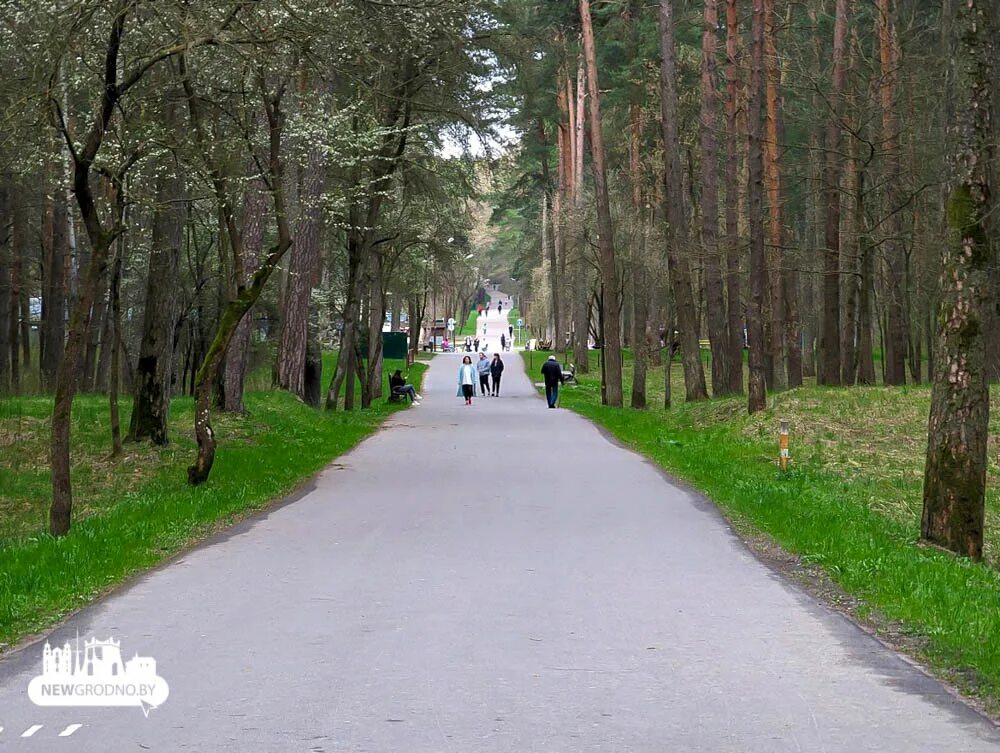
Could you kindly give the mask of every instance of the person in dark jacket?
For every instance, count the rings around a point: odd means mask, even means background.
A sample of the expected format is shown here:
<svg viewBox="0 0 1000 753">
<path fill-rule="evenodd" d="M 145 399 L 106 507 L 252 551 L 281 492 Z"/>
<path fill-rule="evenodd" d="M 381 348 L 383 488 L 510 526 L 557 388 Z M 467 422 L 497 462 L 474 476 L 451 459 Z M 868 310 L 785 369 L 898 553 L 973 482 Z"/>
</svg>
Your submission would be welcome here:
<svg viewBox="0 0 1000 753">
<path fill-rule="evenodd" d="M 499 396 L 500 385 L 502 373 L 504 368 L 504 364 L 498 352 L 494 354 L 490 367 L 492 396 Z"/>
<path fill-rule="evenodd" d="M 400 369 L 396 369 L 390 378 L 390 387 L 393 394 L 407 396 L 414 405 L 420 405 L 420 396 L 412 385 L 406 384 L 406 379 L 402 374 Z"/>
<path fill-rule="evenodd" d="M 541 368 L 541 372 L 544 378 L 546 397 L 548 404 L 548 408 L 554 409 L 558 400 L 558 392 L 562 379 L 562 372 L 561 367 L 554 355 L 550 355 Z"/>
<path fill-rule="evenodd" d="M 489 382 L 491 371 L 491 364 L 484 351 L 479 353 L 479 361 L 475 364 L 479 375 L 481 396 L 490 396 L 490 389 Z"/>
</svg>

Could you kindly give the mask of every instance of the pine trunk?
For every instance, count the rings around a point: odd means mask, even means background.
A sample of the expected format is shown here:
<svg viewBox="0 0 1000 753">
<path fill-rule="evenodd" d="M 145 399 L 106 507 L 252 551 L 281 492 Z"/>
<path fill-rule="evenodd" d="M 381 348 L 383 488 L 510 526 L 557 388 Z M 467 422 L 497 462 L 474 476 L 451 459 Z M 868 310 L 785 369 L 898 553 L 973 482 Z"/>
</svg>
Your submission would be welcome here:
<svg viewBox="0 0 1000 753">
<path fill-rule="evenodd" d="M 11 312 L 11 270 L 13 265 L 12 240 L 12 186 L 9 174 L 2 174 L 0 178 L 0 395 L 8 391 L 11 382 L 10 363 L 10 341 L 11 325 L 9 319 Z"/>
<path fill-rule="evenodd" d="M 154 444 L 165 445 L 169 441 L 168 424 L 174 344 L 174 330 L 177 304 L 176 286 L 162 284 L 166 280 L 177 280 L 186 215 L 183 199 L 185 188 L 183 180 L 171 172 L 169 164 L 160 163 L 159 170 L 146 291 L 145 317 L 134 386 L 133 407 L 128 435 L 129 441 L 139 441 L 149 438 Z"/>
<path fill-rule="evenodd" d="M 309 151 L 301 179 L 301 192 L 299 198 L 299 214 L 294 232 L 295 244 L 291 250 L 288 266 L 289 279 L 282 301 L 282 325 L 277 357 L 277 385 L 301 398 L 305 398 L 305 375 L 311 293 L 318 275 L 321 216 L 321 199 L 325 166 L 321 148 L 313 146 Z"/>
<path fill-rule="evenodd" d="M 764 166 L 762 122 L 764 90 L 764 0 L 752 0 L 751 71 L 748 98 L 748 176 L 747 197 L 748 225 L 750 232 L 750 301 L 748 315 L 749 377 L 748 410 L 751 414 L 766 409 L 766 394 L 764 364 L 766 344 L 764 340 L 764 300 L 766 285 L 765 233 L 763 212 Z"/>
<path fill-rule="evenodd" d="M 660 0 L 659 8 L 661 63 L 660 73 L 662 138 L 664 151 L 664 176 L 667 226 L 666 239 L 668 264 L 676 308 L 676 320 L 679 326 L 687 401 L 704 400 L 708 397 L 700 351 L 698 317 L 695 303 L 690 261 L 690 244 L 688 235 L 679 139 L 676 82 L 676 62 L 674 42 L 673 0 Z"/>
<path fill-rule="evenodd" d="M 727 57 L 726 76 L 726 103 L 725 107 L 726 129 L 725 192 L 726 257 L 727 263 L 726 275 L 728 348 L 729 389 L 732 394 L 742 394 L 744 387 L 743 377 L 744 311 L 741 289 L 741 262 L 742 252 L 739 235 L 739 193 L 738 64 L 739 34 L 737 10 L 737 0 L 726 0 Z"/>
<path fill-rule="evenodd" d="M 921 533 L 925 540 L 976 560 L 982 558 L 990 400 L 986 371 L 986 324 L 988 319 L 990 272 L 996 260 L 988 225 L 990 213 L 995 210 L 990 171 L 996 151 L 991 119 L 995 115 L 991 92 L 992 59 L 996 53 L 995 36 L 998 32 L 993 5 L 981 0 L 965 0 L 957 10 L 961 37 L 956 74 L 957 92 L 966 102 L 959 106 L 952 136 L 956 150 L 952 166 L 953 176 L 948 207 L 949 247 L 945 250 L 938 321 L 938 346 L 929 422 Z"/>
<path fill-rule="evenodd" d="M 902 228 L 898 185 L 900 181 L 897 126 L 895 111 L 895 85 L 897 62 L 895 31 L 892 14 L 891 0 L 877 0 L 877 24 L 881 77 L 879 88 L 882 122 L 882 153 L 885 201 L 884 210 L 888 215 L 885 222 L 886 236 L 882 245 L 887 264 L 887 276 L 886 299 L 887 321 L 885 345 L 885 383 L 892 385 L 905 384 L 908 334 L 905 292 L 905 261 L 901 235 Z"/>
<path fill-rule="evenodd" d="M 768 241 L 770 308 L 770 334 L 769 349 L 773 367 L 771 387 L 776 390 L 787 389 L 789 382 L 786 346 L 789 338 L 786 314 L 788 307 L 787 296 L 792 292 L 786 290 L 787 272 L 784 256 L 785 252 L 781 179 L 780 146 L 783 136 L 780 60 L 778 56 L 776 27 L 777 21 L 774 0 L 764 0 L 765 26 L 764 31 L 766 87 L 766 130 L 764 146 L 765 179 L 768 211 Z"/>
<path fill-rule="evenodd" d="M 66 209 L 62 193 L 56 190 L 51 198 L 46 199 L 47 207 L 43 240 L 44 245 L 42 320 L 41 347 L 41 371 L 42 385 L 46 390 L 54 389 L 57 371 L 63 357 L 65 344 L 65 309 L 66 295 L 65 276 L 66 240 L 65 235 L 66 219 Z"/>
<path fill-rule="evenodd" d="M 824 244 L 823 309 L 818 380 L 821 384 L 836 385 L 841 384 L 841 356 L 840 352 L 841 310 L 840 228 L 841 208 L 841 124 L 843 116 L 843 95 L 846 76 L 845 57 L 849 0 L 836 0 L 836 11 L 834 25 L 833 72 L 825 144 L 825 161 L 823 185 L 825 195 Z"/>
<path fill-rule="evenodd" d="M 702 242 L 705 258 L 706 321 L 712 357 L 711 375 L 713 396 L 730 394 L 730 346 L 724 296 L 719 237 L 718 176 L 718 122 L 716 56 L 718 17 L 718 0 L 705 0 L 703 20 L 702 43 L 700 138 L 702 158 Z"/>
<path fill-rule="evenodd" d="M 623 403 L 620 318 L 621 313 L 619 283 L 615 255 L 613 230 L 607 181 L 607 171 L 600 105 L 600 93 L 598 84 L 596 54 L 589 0 L 579 0 L 587 74 L 590 117 L 590 138 L 596 199 L 598 240 L 604 307 L 602 321 L 602 358 L 604 366 L 605 404 L 615 407 L 621 407 Z"/>
</svg>

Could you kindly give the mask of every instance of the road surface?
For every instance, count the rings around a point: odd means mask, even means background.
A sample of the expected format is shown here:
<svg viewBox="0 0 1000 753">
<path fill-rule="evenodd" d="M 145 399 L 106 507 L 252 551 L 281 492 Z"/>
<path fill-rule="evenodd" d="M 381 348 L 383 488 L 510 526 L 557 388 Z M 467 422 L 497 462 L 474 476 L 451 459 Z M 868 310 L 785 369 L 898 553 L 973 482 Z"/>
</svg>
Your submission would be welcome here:
<svg viewBox="0 0 1000 753">
<path fill-rule="evenodd" d="M 706 501 L 676 486 L 643 459 L 609 441 L 591 424 L 570 412 L 545 410 L 514 354 L 507 354 L 503 397 L 479 399 L 470 408 L 454 395 L 460 354 L 436 355 L 425 381 L 423 406 L 395 414 L 384 429 L 330 467 L 293 499 L 219 536 L 68 620 L 49 636 L 53 645 L 94 636 L 120 639 L 123 656 L 150 655 L 171 689 L 168 700 L 145 716 L 139 708 L 40 708 L 25 695 L 28 681 L 41 670 L 42 641 L 28 646 L 0 661 L 0 747 L 5 751 L 163 751 L 443 753 L 786 753 L 983 753 L 999 750 L 996 729 L 922 673 L 758 562 Z"/>
</svg>

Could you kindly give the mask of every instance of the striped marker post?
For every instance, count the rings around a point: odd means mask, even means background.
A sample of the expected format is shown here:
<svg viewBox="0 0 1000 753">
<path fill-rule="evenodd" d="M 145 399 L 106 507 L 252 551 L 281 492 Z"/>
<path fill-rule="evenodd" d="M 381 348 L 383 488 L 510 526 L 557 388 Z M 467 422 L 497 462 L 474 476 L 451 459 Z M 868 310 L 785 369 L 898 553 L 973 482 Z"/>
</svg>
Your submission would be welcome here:
<svg viewBox="0 0 1000 753">
<path fill-rule="evenodd" d="M 789 459 L 789 421 L 785 419 L 780 420 L 779 437 L 779 464 L 782 471 L 787 471 Z"/>
</svg>

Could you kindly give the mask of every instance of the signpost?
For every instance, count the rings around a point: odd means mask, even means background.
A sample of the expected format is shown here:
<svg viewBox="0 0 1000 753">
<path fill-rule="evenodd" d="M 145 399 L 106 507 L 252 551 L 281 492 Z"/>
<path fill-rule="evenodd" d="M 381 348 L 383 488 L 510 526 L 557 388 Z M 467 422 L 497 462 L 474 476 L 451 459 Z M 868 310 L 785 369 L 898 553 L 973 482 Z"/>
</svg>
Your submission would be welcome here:
<svg viewBox="0 0 1000 753">
<path fill-rule="evenodd" d="M 523 325 L 523 318 L 518 318 L 516 323 L 518 328 L 518 332 L 517 337 L 519 343 L 521 340 L 521 329 Z"/>
</svg>

